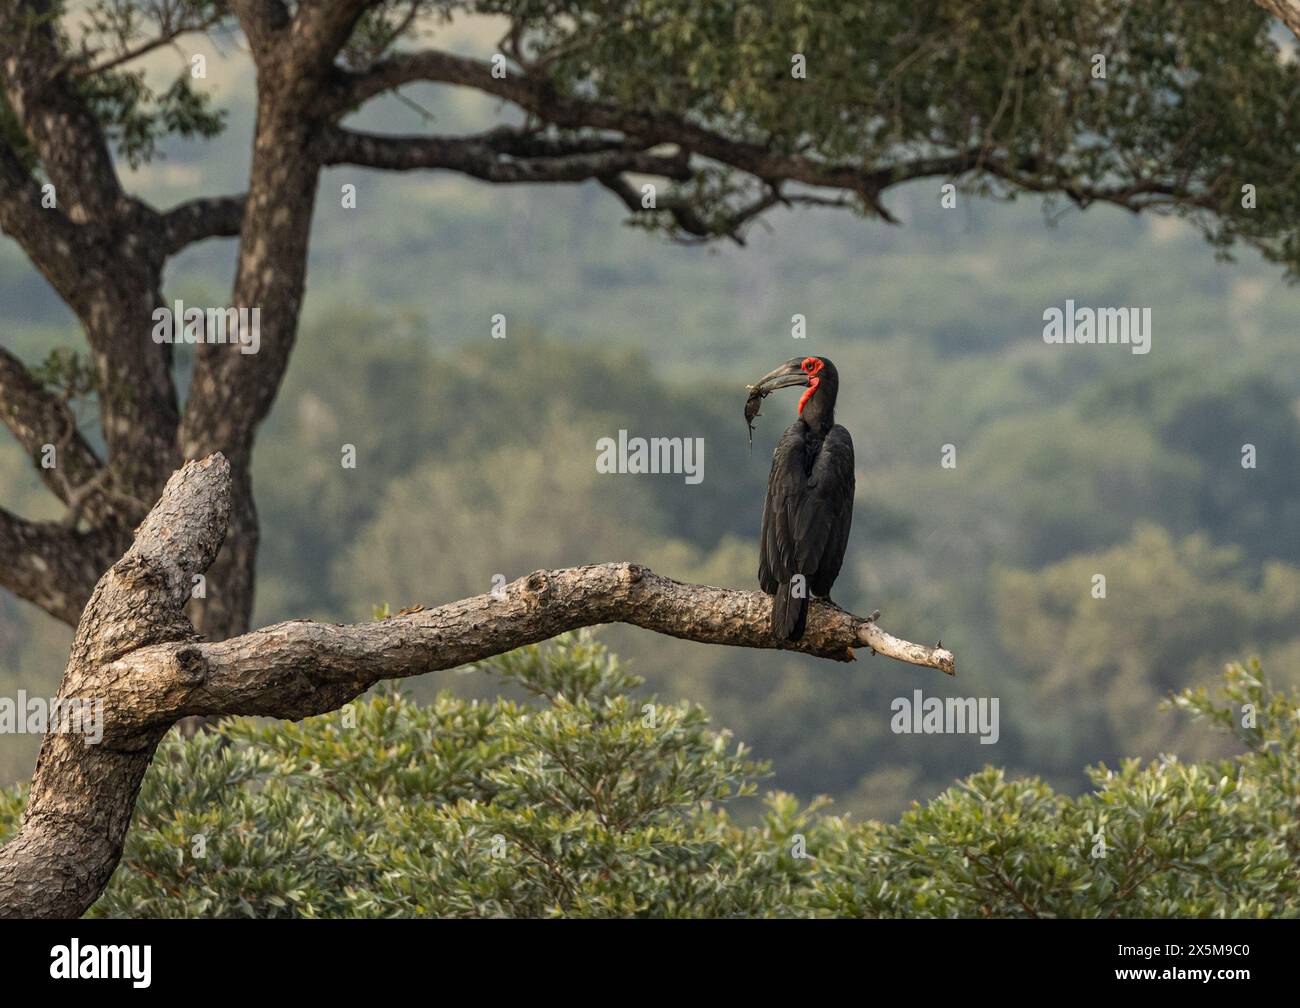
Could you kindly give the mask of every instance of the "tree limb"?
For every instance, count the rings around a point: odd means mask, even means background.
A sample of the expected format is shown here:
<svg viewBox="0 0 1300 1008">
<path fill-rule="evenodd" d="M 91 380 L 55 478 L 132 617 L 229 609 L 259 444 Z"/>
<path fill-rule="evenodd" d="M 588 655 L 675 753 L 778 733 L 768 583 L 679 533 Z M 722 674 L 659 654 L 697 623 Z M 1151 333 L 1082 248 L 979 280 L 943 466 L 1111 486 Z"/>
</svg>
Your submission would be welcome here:
<svg viewBox="0 0 1300 1008">
<path fill-rule="evenodd" d="M 1279 19 L 1300 39 L 1300 0 L 1253 0 L 1257 5 Z"/>
<path fill-rule="evenodd" d="M 669 143 L 764 179 L 780 179 L 858 192 L 873 206 L 878 192 L 878 175 L 857 165 L 834 164 L 803 156 L 780 153 L 765 146 L 728 137 L 694 123 L 676 113 L 620 107 L 610 103 L 561 95 L 550 82 L 518 74 L 494 78 L 490 63 L 435 50 L 392 56 L 360 74 L 342 74 L 335 84 L 332 104 L 335 114 L 340 116 L 371 98 L 406 83 L 425 81 L 462 85 L 508 100 L 550 124 L 569 129 L 589 128 L 618 131 L 649 146 Z"/>
<path fill-rule="evenodd" d="M 98 898 L 117 864 L 141 780 L 156 746 L 171 725 L 185 715 L 258 714 L 295 719 L 336 709 L 380 680 L 404 677 L 487 658 L 580 627 L 619 621 L 695 642 L 759 648 L 784 648 L 839 661 L 852 660 L 856 646 L 953 674 L 955 657 L 948 650 L 904 642 L 826 601 L 813 601 L 806 636 L 797 643 L 777 642 L 769 632 L 771 599 L 760 593 L 678 583 L 629 562 L 535 572 L 492 594 L 366 624 L 339 626 L 303 620 L 282 623 L 216 643 L 199 641 L 183 612 L 193 577 L 213 562 L 225 533 L 232 496 L 231 467 L 219 453 L 176 471 L 126 554 L 100 579 L 82 615 L 58 698 L 103 701 L 103 737 L 94 745 L 82 734 L 50 732 L 45 738 L 19 834 L 0 850 L 0 916 L 79 916 Z"/>
<path fill-rule="evenodd" d="M 745 244 L 744 227 L 777 204 L 810 203 L 822 204 L 837 202 L 804 195 L 784 198 L 776 185 L 769 186 L 759 195 L 747 203 L 724 215 L 703 216 L 692 200 L 669 193 L 657 196 L 653 207 L 645 207 L 640 189 L 619 173 L 600 177 L 601 184 L 615 195 L 632 214 L 665 213 L 670 215 L 677 229 L 691 241 L 706 242 L 720 236 L 728 237 L 740 246 Z"/>
<path fill-rule="evenodd" d="M 989 147 L 905 157 L 887 164 L 836 163 L 725 135 L 668 110 L 628 108 L 600 100 L 561 94 L 550 81 L 518 73 L 496 78 L 489 63 L 439 50 L 397 54 L 356 75 L 340 72 L 333 84 L 332 110 L 337 118 L 373 97 L 410 82 L 425 81 L 465 86 L 511 102 L 544 122 L 565 129 L 595 129 L 619 132 L 646 148 L 672 143 L 682 150 L 747 173 L 771 187 L 784 181 L 854 193 L 868 210 L 890 223 L 895 220 L 879 199 L 887 188 L 907 181 L 933 177 L 954 178 L 967 173 L 991 175 L 1019 188 L 1042 193 L 1061 192 L 1080 206 L 1105 201 L 1134 211 L 1179 203 L 1209 210 L 1216 200 L 1165 179 L 1140 178 L 1126 185 L 1096 186 L 1062 176 L 1033 161 L 1010 164 Z M 667 207 L 686 233 L 697 237 L 724 234 L 735 238 L 738 228 L 705 228 L 683 204 Z M 764 198 L 735 212 L 737 225 L 783 200 Z M 628 199 L 617 183 L 605 183 L 627 203 Z M 1273 0 L 1289 5 L 1300 0 Z"/>
<path fill-rule="evenodd" d="M 85 229 L 76 225 L 57 207 L 42 207 L 42 189 L 10 147 L 0 140 L 0 230 L 14 239 L 62 299 L 80 314 L 88 310 L 93 282 L 85 263 L 87 248 Z"/>
<path fill-rule="evenodd" d="M 504 152 L 512 146 L 510 142 L 496 143 L 499 133 L 462 137 L 420 136 L 385 136 L 335 127 L 326 132 L 321 144 L 324 164 L 347 164 L 398 171 L 432 168 L 456 171 L 492 183 L 577 182 L 623 171 L 685 179 L 691 174 L 685 155 L 656 155 L 635 146 L 624 145 L 611 148 L 605 141 L 602 149 L 586 150 L 579 146 L 567 151 L 556 142 L 543 157 L 517 156 Z M 527 150 L 527 144 L 519 137 L 514 149 Z"/>
<path fill-rule="evenodd" d="M 246 204 L 246 195 L 239 194 L 226 196 L 197 198 L 180 204 L 160 214 L 166 256 L 172 256 L 192 244 L 209 238 L 237 236 L 240 232 Z"/>
<path fill-rule="evenodd" d="M 0 19 L 0 80 L 16 117 L 35 148 L 42 165 L 60 193 L 60 205 L 66 206 L 72 220 L 78 224 L 94 219 L 104 221 L 122 209 L 125 197 L 103 129 L 72 81 L 54 29 L 57 7 L 47 0 L 19 0 L 6 4 Z"/>
<path fill-rule="evenodd" d="M 41 167 L 55 186 L 58 208 L 40 208 L 39 191 L 29 169 L 10 148 L 0 143 L 0 224 L 14 236 L 83 323 L 98 375 L 100 418 L 115 489 L 144 500 L 153 500 L 178 460 L 173 437 L 177 420 L 177 398 L 171 374 L 171 347 L 140 338 L 160 295 L 163 260 L 156 212 L 123 193 L 102 125 L 85 94 L 71 78 L 54 22 L 58 7 L 47 0 L 23 0 L 0 8 L 0 86 Z"/>
<path fill-rule="evenodd" d="M 217 643 L 173 643 L 137 650 L 104 669 L 105 675 L 132 695 L 131 707 L 115 712 L 109 735 L 126 739 L 141 731 L 169 725 L 182 716 L 244 714 L 296 719 L 335 710 L 376 683 L 471 663 L 583 627 L 620 622 L 695 642 L 765 649 L 783 648 L 837 661 L 853 661 L 855 648 L 869 648 L 898 660 L 953 673 L 955 660 L 948 650 L 901 641 L 865 620 L 823 601 L 813 600 L 807 634 L 797 643 L 779 642 L 769 633 L 771 598 L 761 593 L 679 583 L 631 562 L 534 572 L 504 587 L 499 598 L 487 594 L 381 621 L 345 626 L 301 620 L 278 624 Z"/>
<path fill-rule="evenodd" d="M 78 917 L 97 899 L 116 867 L 141 782 L 165 728 L 123 746 L 91 742 L 92 733 L 51 731 L 44 737 L 20 831 L 0 851 L 0 917 Z M 161 498 L 138 529 L 134 545 L 100 579 L 81 617 L 58 696 L 61 701 L 103 702 L 103 717 L 132 700 L 102 676 L 102 666 L 141 646 L 184 638 L 194 631 L 180 609 L 188 595 L 191 574 L 204 570 L 214 559 L 225 531 L 230 495 L 229 465 L 218 455 L 201 462 L 189 463 L 171 476 Z"/>
<path fill-rule="evenodd" d="M 97 529 L 83 533 L 59 523 L 30 521 L 0 507 L 0 585 L 65 623 L 75 626 L 100 574 L 112 561 L 112 549 L 117 539 L 109 532 Z"/>
<path fill-rule="evenodd" d="M 102 470 L 102 463 L 78 430 L 67 403 L 43 387 L 17 358 L 4 348 L 0 348 L 0 420 L 11 430 L 26 454 L 36 463 L 47 443 L 57 446 L 54 469 L 46 469 L 37 464 L 37 470 L 44 482 L 64 503 L 68 503 L 76 488 L 94 480 Z"/>
<path fill-rule="evenodd" d="M 56 207 L 42 208 L 40 188 L 11 149 L 0 141 L 0 229 L 13 236 L 55 290 L 82 321 L 97 373 L 101 424 L 116 488 L 145 501 L 153 499 L 176 463 L 174 436 L 178 403 L 171 375 L 170 347 L 140 337 L 148 331 L 152 308 L 161 302 L 162 246 L 161 216 L 138 201 L 127 200 L 120 218 L 75 224 Z M 20 382 L 18 362 L 10 356 L 0 364 L 0 415 L 11 427 L 18 421 L 36 433 L 49 433 L 33 423 L 31 382 Z M 86 451 L 76 439 L 69 445 L 86 464 L 79 473 L 50 471 L 46 479 L 79 487 L 95 474 Z M 60 422 L 58 431 L 71 431 L 70 421 Z M 55 489 L 66 502 L 68 489 L 60 486 Z M 34 449 L 15 428 L 30 453 Z M 26 407 L 13 398 L 26 399 Z"/>
<path fill-rule="evenodd" d="M 289 11 L 283 0 L 231 0 L 231 5 L 234 10 L 255 57 L 271 54 L 281 32 L 289 26 L 291 20 Z"/>
</svg>

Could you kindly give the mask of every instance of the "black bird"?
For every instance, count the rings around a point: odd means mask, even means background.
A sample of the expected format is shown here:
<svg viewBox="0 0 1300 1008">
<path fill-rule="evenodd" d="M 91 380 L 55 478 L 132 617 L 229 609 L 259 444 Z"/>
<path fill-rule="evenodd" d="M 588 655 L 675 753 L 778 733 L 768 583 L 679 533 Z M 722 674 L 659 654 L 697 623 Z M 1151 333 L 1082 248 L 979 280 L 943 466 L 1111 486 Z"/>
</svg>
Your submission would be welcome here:
<svg viewBox="0 0 1300 1008">
<path fill-rule="evenodd" d="M 793 358 L 752 385 L 745 418 L 752 420 L 762 397 L 778 389 L 797 385 L 806 388 L 797 406 L 798 418 L 785 432 L 775 448 L 763 513 L 758 578 L 763 592 L 774 596 L 771 620 L 772 634 L 779 640 L 798 641 L 804 633 L 810 595 L 827 597 L 840 571 L 850 531 L 855 484 L 853 444 L 848 431 L 833 420 L 838 388 L 838 372 L 830 360 L 820 357 Z M 794 580 L 802 574 L 802 585 Z"/>
</svg>

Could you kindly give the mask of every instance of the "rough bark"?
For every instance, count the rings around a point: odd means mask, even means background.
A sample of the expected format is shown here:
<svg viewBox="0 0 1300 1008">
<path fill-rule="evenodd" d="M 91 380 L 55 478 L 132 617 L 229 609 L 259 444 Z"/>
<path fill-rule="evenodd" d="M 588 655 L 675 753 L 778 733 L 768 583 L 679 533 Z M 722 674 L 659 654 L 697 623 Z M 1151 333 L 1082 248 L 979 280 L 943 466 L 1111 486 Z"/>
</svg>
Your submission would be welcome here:
<svg viewBox="0 0 1300 1008">
<path fill-rule="evenodd" d="M 100 125 L 76 90 L 69 74 L 58 70 L 66 63 L 55 33 L 56 5 L 47 0 L 6 3 L 0 18 L 0 74 L 9 102 L 49 177 L 61 194 L 59 203 L 74 223 L 85 223 L 115 215 L 126 199 Z"/>
<path fill-rule="evenodd" d="M 0 915 L 23 917 L 76 917 L 85 911 L 103 890 L 117 865 L 142 777 L 168 725 L 137 734 L 126 745 L 107 740 L 92 746 L 82 734 L 49 732 L 43 741 L 20 831 L 0 852 Z M 134 545 L 100 580 L 82 614 L 58 698 L 105 702 L 105 713 L 131 702 L 128 695 L 112 690 L 101 672 L 102 667 L 142 647 L 193 637 L 193 629 L 180 611 L 190 590 L 190 575 L 204 570 L 216 554 L 224 531 L 229 503 L 228 464 L 217 455 L 201 463 L 190 463 L 171 478 L 159 502 L 139 528 Z"/>
<path fill-rule="evenodd" d="M 0 507 L 0 556 L 5 560 L 0 566 L 0 586 L 70 625 L 76 624 L 100 574 L 116 555 L 116 536 L 101 530 L 80 532 L 58 523 L 28 521 Z"/>
<path fill-rule="evenodd" d="M 103 464 L 78 430 L 75 419 L 67 403 L 43 387 L 16 357 L 0 346 L 0 418 L 31 459 L 46 486 L 64 503 L 69 503 L 77 488 L 89 484 L 99 476 Z M 47 444 L 56 447 L 54 468 L 43 468 L 40 463 Z"/>
<path fill-rule="evenodd" d="M 1279 19 L 1300 39 L 1300 0 L 1255 0 L 1256 4 Z"/>
<path fill-rule="evenodd" d="M 260 311 L 260 350 L 247 355 L 234 345 L 204 344 L 198 346 L 190 393 L 178 435 L 181 457 L 192 459 L 222 451 L 233 467 L 234 493 L 226 545 L 209 575 L 207 597 L 194 602 L 195 623 L 205 636 L 218 639 L 242 632 L 249 627 L 253 602 L 258 524 L 250 474 L 255 431 L 270 409 L 283 378 L 295 341 L 304 290 L 311 222 L 322 158 L 318 147 L 328 119 L 319 99 L 328 68 L 347 35 L 339 39 L 339 18 L 350 26 L 365 4 L 323 5 L 292 21 L 278 2 L 236 4 L 252 48 L 259 79 L 257 116 L 248 193 L 176 216 L 193 234 L 204 235 L 204 227 L 222 227 L 241 208 L 239 255 L 230 306 Z"/>
<path fill-rule="evenodd" d="M 325 135 L 322 149 L 325 164 L 348 164 L 389 170 L 440 169 L 455 171 L 484 181 L 502 183 L 576 182 L 626 172 L 657 175 L 677 179 L 690 178 L 689 161 L 682 155 L 666 156 L 639 149 L 640 145 L 604 145 L 604 149 L 568 151 L 560 148 L 544 155 L 502 158 L 503 149 L 510 143 L 497 132 L 480 137 L 384 136 L 334 128 Z"/>
<path fill-rule="evenodd" d="M 107 885 L 121 854 L 138 790 L 155 748 L 170 727 L 184 716 L 254 714 L 296 719 L 337 709 L 375 683 L 473 662 L 580 627 L 619 621 L 691 641 L 757 648 L 781 648 L 846 662 L 858 647 L 953 674 L 956 661 L 949 650 L 901 641 L 865 620 L 824 601 L 814 601 L 805 638 L 795 644 L 774 640 L 769 631 L 771 599 L 761 593 L 683 584 L 627 562 L 534 572 L 491 594 L 375 622 L 346 626 L 294 620 L 216 642 L 201 641 L 184 614 L 193 575 L 203 572 L 217 555 L 228 524 L 232 495 L 232 467 L 219 453 L 189 464 L 173 475 L 127 552 L 101 579 L 84 610 L 58 697 L 103 702 L 103 740 L 91 745 L 81 734 L 49 732 L 44 740 L 20 831 L 0 852 L 0 916 L 73 918 L 85 912 Z"/>
</svg>

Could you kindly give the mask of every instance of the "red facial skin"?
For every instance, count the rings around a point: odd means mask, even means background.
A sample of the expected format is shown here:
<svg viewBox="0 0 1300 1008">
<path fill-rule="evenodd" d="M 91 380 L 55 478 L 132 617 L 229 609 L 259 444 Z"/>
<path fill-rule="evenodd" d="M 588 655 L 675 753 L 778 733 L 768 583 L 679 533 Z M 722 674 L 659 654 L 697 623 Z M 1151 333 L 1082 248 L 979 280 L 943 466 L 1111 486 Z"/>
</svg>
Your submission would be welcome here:
<svg viewBox="0 0 1300 1008">
<path fill-rule="evenodd" d="M 820 359 L 813 357 L 809 357 L 804 359 L 801 365 L 802 370 L 810 376 L 807 389 L 798 402 L 797 411 L 800 417 L 805 406 L 815 392 L 820 382 L 819 378 L 815 376 L 823 369 L 824 365 Z"/>
</svg>

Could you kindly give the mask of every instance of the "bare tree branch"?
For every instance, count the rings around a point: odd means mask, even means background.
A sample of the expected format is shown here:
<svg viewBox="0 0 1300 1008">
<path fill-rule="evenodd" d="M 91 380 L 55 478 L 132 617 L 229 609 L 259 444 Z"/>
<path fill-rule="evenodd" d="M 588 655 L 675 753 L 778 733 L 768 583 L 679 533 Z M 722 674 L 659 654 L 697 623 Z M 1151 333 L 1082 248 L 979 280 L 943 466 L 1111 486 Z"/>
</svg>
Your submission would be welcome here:
<svg viewBox="0 0 1300 1008">
<path fill-rule="evenodd" d="M 164 728 L 129 745 L 93 744 L 85 733 L 50 731 L 44 737 L 20 831 L 0 852 L 0 917 L 79 916 L 100 894 L 117 865 L 141 781 Z M 104 702 L 104 712 L 131 703 L 128 695 L 103 678 L 102 666 L 142 646 L 189 637 L 194 631 L 180 609 L 189 593 L 190 575 L 204 570 L 215 557 L 225 530 L 230 498 L 229 465 L 218 456 L 182 467 L 168 482 L 161 498 L 138 529 L 135 544 L 99 580 L 82 614 L 58 696 L 61 701 Z"/>
<path fill-rule="evenodd" d="M 79 532 L 60 523 L 32 522 L 0 508 L 0 585 L 65 623 L 76 626 L 97 579 L 112 561 L 116 538 L 103 530 Z"/>
<path fill-rule="evenodd" d="M 206 569 L 218 552 L 228 522 L 232 493 L 231 467 L 219 453 L 175 472 L 126 554 L 101 578 L 83 612 L 58 698 L 103 702 L 103 739 L 94 745 L 84 735 L 50 732 L 43 743 L 20 833 L 0 851 L 0 916 L 79 916 L 99 897 L 118 861 L 141 781 L 157 744 L 171 725 L 185 715 L 252 714 L 297 718 L 336 709 L 380 680 L 404 677 L 484 659 L 580 627 L 620 621 L 690 641 L 759 648 L 784 648 L 839 661 L 853 660 L 855 648 L 865 647 L 904 661 L 954 673 L 952 652 L 900 640 L 826 601 L 813 601 L 806 635 L 797 643 L 775 641 L 769 630 L 771 598 L 760 593 L 678 583 L 626 562 L 533 573 L 510 584 L 500 596 L 485 595 L 354 627 L 293 620 L 219 642 L 199 641 L 183 612 L 193 576 Z"/>
<path fill-rule="evenodd" d="M 560 134 L 502 125 L 479 135 L 475 138 L 488 145 L 498 153 L 520 158 L 553 158 L 585 153 L 595 153 L 644 149 L 646 145 L 637 143 L 609 133 L 585 132 Z"/>
<path fill-rule="evenodd" d="M 86 267 L 86 255 L 89 238 L 84 228 L 72 223 L 59 207 L 43 207 L 41 188 L 31 174 L 7 145 L 0 141 L 0 230 L 14 239 L 62 299 L 80 315 L 89 310 L 94 280 L 93 274 Z"/>
<path fill-rule="evenodd" d="M 657 155 L 628 145 L 605 149 L 565 151 L 559 143 L 550 145 L 552 152 L 540 157 L 516 157 L 502 152 L 512 144 L 495 142 L 500 134 L 487 134 L 477 137 L 387 136 L 333 128 L 323 136 L 322 155 L 325 164 L 347 163 L 361 166 L 399 171 L 434 168 L 456 171 L 492 183 L 576 182 L 625 171 L 684 179 L 691 173 L 685 155 Z M 524 150 L 528 146 L 523 140 L 519 138 L 517 149 Z"/>
<path fill-rule="evenodd" d="M 171 256 L 192 244 L 209 238 L 232 237 L 239 235 L 246 204 L 246 195 L 239 194 L 226 196 L 197 198 L 178 205 L 161 214 L 165 254 Z"/>
<path fill-rule="evenodd" d="M 385 620 L 345 626 L 300 620 L 279 624 L 216 643 L 172 643 L 141 649 L 104 668 L 104 674 L 132 694 L 131 709 L 116 712 L 108 734 L 122 740 L 188 715 L 251 714 L 295 719 L 334 710 L 378 682 L 464 665 L 587 626 L 621 622 L 695 642 L 764 649 L 783 648 L 837 661 L 853 661 L 855 648 L 868 648 L 898 660 L 954 673 L 954 658 L 948 650 L 905 642 L 879 629 L 872 620 L 859 618 L 823 601 L 813 600 L 807 634 L 797 643 L 777 641 L 770 633 L 771 598 L 761 593 L 679 583 L 632 563 L 613 563 L 535 572 L 504 587 L 500 598 L 487 594 Z"/>
<path fill-rule="evenodd" d="M 92 448 L 80 434 L 67 403 L 43 387 L 18 359 L 7 350 L 0 348 L 0 419 L 10 430 L 33 462 L 46 485 L 67 504 L 73 488 L 87 484 L 101 472 L 102 464 Z M 57 446 L 53 469 L 41 468 L 39 461 L 47 444 Z"/>
</svg>

